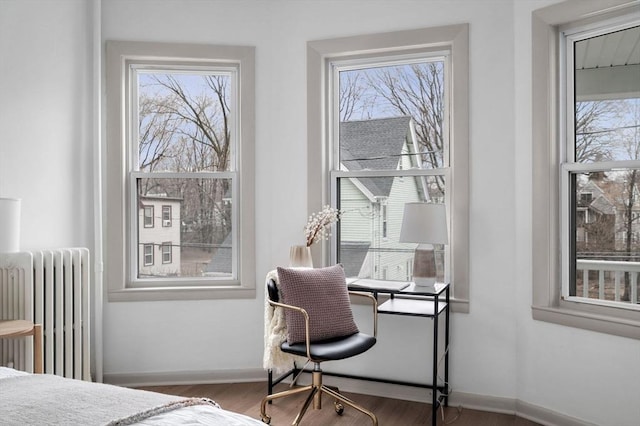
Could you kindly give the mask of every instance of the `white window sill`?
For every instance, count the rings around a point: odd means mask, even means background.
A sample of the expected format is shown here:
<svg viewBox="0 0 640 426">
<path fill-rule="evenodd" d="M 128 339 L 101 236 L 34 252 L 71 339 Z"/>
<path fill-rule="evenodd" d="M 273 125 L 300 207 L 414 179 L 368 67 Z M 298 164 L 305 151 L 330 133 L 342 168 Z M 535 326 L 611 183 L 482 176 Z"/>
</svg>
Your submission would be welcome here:
<svg viewBox="0 0 640 426">
<path fill-rule="evenodd" d="M 236 299 L 241 299 L 256 298 L 256 289 L 238 286 L 195 287 L 180 287 L 150 288 L 128 288 L 109 291 L 108 298 L 110 302 L 119 302 L 160 301 L 195 300 Z"/>
<path fill-rule="evenodd" d="M 635 311 L 636 319 L 630 318 L 614 317 L 595 312 L 591 312 L 563 307 L 532 306 L 533 319 L 571 327 L 631 338 L 640 340 L 640 315 Z"/>
</svg>

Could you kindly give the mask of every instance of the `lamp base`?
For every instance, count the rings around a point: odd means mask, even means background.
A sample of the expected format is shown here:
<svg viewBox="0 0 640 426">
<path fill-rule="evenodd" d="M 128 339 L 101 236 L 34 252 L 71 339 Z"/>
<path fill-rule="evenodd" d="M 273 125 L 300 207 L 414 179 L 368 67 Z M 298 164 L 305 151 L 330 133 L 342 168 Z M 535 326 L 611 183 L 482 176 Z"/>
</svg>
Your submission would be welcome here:
<svg viewBox="0 0 640 426">
<path fill-rule="evenodd" d="M 434 277 L 414 277 L 413 279 L 416 286 L 421 287 L 428 287 L 434 289 L 435 289 L 436 278 Z"/>
</svg>

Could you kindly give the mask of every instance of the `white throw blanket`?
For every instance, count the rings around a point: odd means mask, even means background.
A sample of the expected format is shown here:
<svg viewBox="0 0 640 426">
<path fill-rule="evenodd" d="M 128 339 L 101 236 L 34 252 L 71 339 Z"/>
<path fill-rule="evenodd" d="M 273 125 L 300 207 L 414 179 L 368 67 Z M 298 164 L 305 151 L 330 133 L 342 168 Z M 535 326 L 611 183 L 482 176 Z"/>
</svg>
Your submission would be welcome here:
<svg viewBox="0 0 640 426">
<path fill-rule="evenodd" d="M 281 344 L 286 340 L 287 334 L 284 308 L 278 307 L 274 307 L 269 304 L 269 299 L 267 287 L 268 282 L 272 279 L 278 284 L 278 276 L 276 270 L 272 270 L 267 274 L 265 284 L 264 329 L 264 343 L 263 368 L 267 370 L 271 370 L 278 374 L 292 370 L 295 361 L 299 367 L 306 362 L 306 358 L 293 355 L 283 352 L 280 348 Z M 282 301 L 281 293 L 279 292 L 279 300 Z"/>
<path fill-rule="evenodd" d="M 15 425 L 80 425 L 88 426 L 114 425 L 129 425 L 148 418 L 154 415 L 164 413 L 184 407 L 199 405 L 209 405 L 219 410 L 219 406 L 211 400 L 200 398 L 186 398 L 102 384 L 70 379 L 48 374 L 16 375 L 0 379 L 0 424 Z"/>
</svg>

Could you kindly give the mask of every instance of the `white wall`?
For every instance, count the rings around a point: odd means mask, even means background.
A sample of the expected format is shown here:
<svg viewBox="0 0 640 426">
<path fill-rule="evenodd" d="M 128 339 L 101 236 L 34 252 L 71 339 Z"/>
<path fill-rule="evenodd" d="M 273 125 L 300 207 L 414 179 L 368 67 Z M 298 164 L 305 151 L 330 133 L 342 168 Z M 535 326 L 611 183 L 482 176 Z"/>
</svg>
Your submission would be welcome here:
<svg viewBox="0 0 640 426">
<path fill-rule="evenodd" d="M 47 2 L 43 1 L 4 1 L 0 2 L 0 196 L 22 198 L 21 249 L 56 247 L 89 246 L 93 245 L 92 226 L 93 144 L 91 138 L 90 106 L 91 62 L 89 51 L 91 36 L 87 23 L 87 3 L 81 0 Z"/>
<path fill-rule="evenodd" d="M 340 36 L 470 22 L 470 64 L 471 298 L 470 313 L 452 316 L 451 383 L 456 392 L 531 404 L 599 425 L 631 425 L 639 419 L 636 398 L 640 391 L 640 342 L 531 320 L 531 226 L 530 11 L 554 1 L 462 0 L 458 1 L 378 0 L 365 1 L 207 0 L 104 0 L 102 6 L 102 39 L 136 40 L 256 45 L 256 133 L 257 279 L 259 289 L 267 271 L 286 262 L 289 245 L 301 243 L 306 214 L 306 41 Z M 29 245 L 91 245 L 93 220 L 91 184 L 94 178 L 90 137 L 91 117 L 85 110 L 90 102 L 87 39 L 91 29 L 82 1 L 0 1 L 0 194 L 22 197 L 25 201 L 23 241 Z M 259 371 L 262 355 L 262 293 L 255 300 L 105 303 L 104 372 L 112 377 L 128 373 L 225 372 Z M 424 363 L 413 347 L 427 351 L 428 333 L 422 334 L 427 320 L 380 317 L 380 342 L 373 351 L 351 366 L 369 374 L 380 374 L 380 369 L 405 380 L 428 376 L 428 367 L 423 372 L 412 370 Z M 49 162 L 52 157 L 66 166 L 57 173 Z M 57 181 L 52 193 L 42 186 Z M 37 207 L 46 203 L 46 215 Z"/>
</svg>

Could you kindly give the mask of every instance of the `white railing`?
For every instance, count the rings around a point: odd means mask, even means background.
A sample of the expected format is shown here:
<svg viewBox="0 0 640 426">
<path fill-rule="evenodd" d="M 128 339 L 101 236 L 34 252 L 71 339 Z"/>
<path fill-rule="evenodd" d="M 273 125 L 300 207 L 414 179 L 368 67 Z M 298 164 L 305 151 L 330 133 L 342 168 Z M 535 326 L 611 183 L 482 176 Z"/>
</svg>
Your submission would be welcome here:
<svg viewBox="0 0 640 426">
<path fill-rule="evenodd" d="M 640 272 L 640 262 L 615 261 L 593 260 L 576 260 L 577 278 L 582 278 L 582 282 L 588 285 L 582 285 L 582 294 L 575 294 L 586 298 L 594 297 L 589 295 L 589 271 L 595 271 L 598 273 L 597 286 L 599 300 L 611 300 L 608 296 L 607 291 L 613 291 L 613 296 L 615 301 L 621 301 L 624 288 L 625 273 L 628 273 L 630 284 L 630 303 L 640 303 L 638 296 L 638 279 Z M 610 272 L 608 278 L 606 272 Z"/>
</svg>

